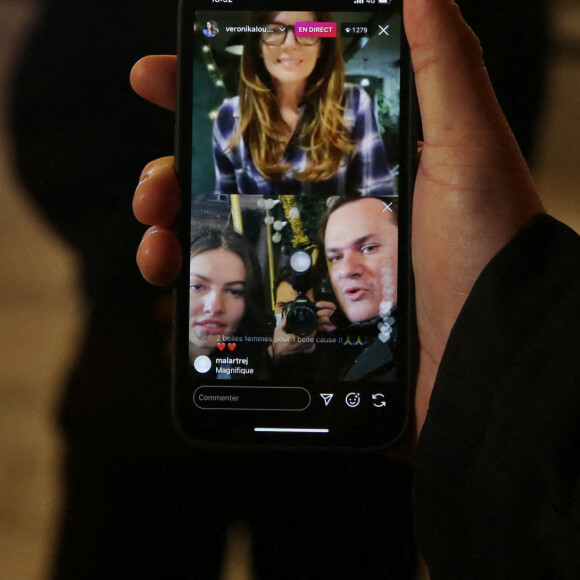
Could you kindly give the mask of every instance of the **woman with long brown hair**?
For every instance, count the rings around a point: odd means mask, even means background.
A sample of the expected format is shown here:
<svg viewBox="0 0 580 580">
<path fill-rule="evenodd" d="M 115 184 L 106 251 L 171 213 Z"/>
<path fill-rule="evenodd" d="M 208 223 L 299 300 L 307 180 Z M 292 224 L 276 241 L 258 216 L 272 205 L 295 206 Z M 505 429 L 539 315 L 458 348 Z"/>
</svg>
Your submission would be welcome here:
<svg viewBox="0 0 580 580">
<path fill-rule="evenodd" d="M 264 334 L 268 322 L 263 281 L 260 266 L 256 255 L 251 245 L 242 235 L 229 230 L 207 229 L 195 237 L 190 247 L 190 316 L 189 349 L 192 362 L 199 355 L 209 355 L 216 347 L 217 343 L 237 332 L 243 334 Z"/>
<path fill-rule="evenodd" d="M 378 196 L 393 194 L 391 176 L 370 97 L 359 86 L 345 83 L 345 69 L 339 37 L 302 36 L 295 31 L 299 22 L 328 22 L 333 19 L 328 12 L 255 12 L 250 25 L 261 31 L 249 33 L 242 57 L 239 96 L 225 101 L 218 112 L 213 131 L 213 143 L 216 172 L 216 194 L 296 194 L 321 192 L 326 195 L 339 195 L 347 192 Z"/>
</svg>

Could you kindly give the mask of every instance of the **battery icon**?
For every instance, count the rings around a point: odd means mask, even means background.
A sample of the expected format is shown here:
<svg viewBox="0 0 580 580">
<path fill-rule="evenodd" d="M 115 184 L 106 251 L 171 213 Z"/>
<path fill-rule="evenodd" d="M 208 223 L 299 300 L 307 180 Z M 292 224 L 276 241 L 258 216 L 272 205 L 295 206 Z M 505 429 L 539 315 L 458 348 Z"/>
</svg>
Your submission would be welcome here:
<svg viewBox="0 0 580 580">
<path fill-rule="evenodd" d="M 378 3 L 381 4 L 390 4 L 391 2 L 391 0 L 378 0 Z"/>
</svg>

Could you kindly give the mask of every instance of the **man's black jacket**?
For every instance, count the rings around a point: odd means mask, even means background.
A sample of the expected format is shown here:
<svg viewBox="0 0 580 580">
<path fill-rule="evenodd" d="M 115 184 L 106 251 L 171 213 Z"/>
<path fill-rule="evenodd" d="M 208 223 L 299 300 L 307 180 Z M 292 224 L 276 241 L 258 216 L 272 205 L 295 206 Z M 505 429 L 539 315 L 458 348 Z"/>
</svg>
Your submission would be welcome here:
<svg viewBox="0 0 580 580">
<path fill-rule="evenodd" d="M 541 216 L 506 246 L 485 269 L 471 293 L 452 332 L 438 374 L 420 444 L 414 484 L 414 511 L 420 549 L 430 569 L 432 579 L 580 579 L 580 237 L 548 216 Z"/>
</svg>

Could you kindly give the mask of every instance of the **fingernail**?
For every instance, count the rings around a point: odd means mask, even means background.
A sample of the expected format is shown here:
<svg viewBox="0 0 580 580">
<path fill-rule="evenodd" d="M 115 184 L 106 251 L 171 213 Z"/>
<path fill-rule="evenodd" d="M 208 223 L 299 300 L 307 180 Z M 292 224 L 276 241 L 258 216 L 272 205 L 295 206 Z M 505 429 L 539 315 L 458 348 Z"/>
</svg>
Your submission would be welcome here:
<svg viewBox="0 0 580 580">
<path fill-rule="evenodd" d="M 147 239 L 152 235 L 158 233 L 160 230 L 160 228 L 156 226 L 151 226 L 153 227 L 148 228 L 144 234 L 143 233 L 142 239 L 140 243 L 140 245 Z"/>
<path fill-rule="evenodd" d="M 144 181 L 151 177 L 155 167 L 154 162 L 149 162 L 144 168 L 141 173 L 139 180 L 139 185 Z"/>
</svg>

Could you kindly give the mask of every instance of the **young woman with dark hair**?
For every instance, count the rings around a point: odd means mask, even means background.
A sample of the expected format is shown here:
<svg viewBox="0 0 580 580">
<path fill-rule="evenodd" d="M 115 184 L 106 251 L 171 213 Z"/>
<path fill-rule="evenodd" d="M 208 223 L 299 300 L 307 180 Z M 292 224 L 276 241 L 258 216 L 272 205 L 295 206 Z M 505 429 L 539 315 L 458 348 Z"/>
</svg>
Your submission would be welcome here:
<svg viewBox="0 0 580 580">
<path fill-rule="evenodd" d="M 221 338 L 232 336 L 235 332 L 251 334 L 263 332 L 266 324 L 266 312 L 264 287 L 259 263 L 252 246 L 242 235 L 227 230 L 207 229 L 195 238 L 191 245 L 190 260 L 190 356 L 193 360 L 196 356 L 212 352 Z"/>
</svg>

